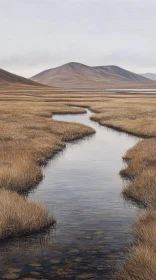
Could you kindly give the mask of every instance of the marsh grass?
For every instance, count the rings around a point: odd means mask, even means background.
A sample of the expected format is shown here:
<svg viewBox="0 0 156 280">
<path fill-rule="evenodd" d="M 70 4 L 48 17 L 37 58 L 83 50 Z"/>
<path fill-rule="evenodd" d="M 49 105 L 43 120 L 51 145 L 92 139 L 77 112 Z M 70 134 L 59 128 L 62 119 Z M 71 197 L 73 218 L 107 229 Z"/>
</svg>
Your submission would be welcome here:
<svg viewBox="0 0 156 280">
<path fill-rule="evenodd" d="M 59 114 L 74 113 L 83 113 L 86 111 L 81 108 L 73 108 L 67 105 L 61 100 L 61 95 L 59 100 L 55 101 L 55 97 L 49 88 L 41 88 L 37 87 L 37 89 L 29 87 L 17 87 L 0 87 L 0 176 L 0 239 L 15 236 L 21 236 L 44 229 L 53 225 L 55 221 L 53 217 L 48 215 L 48 211 L 40 202 L 33 202 L 28 200 L 18 193 L 28 194 L 28 192 L 39 184 L 43 177 L 41 165 L 45 165 L 50 158 L 65 147 L 65 142 L 75 140 L 89 135 L 95 133 L 94 129 L 80 124 L 62 122 L 58 122 L 52 119 L 52 114 L 61 113 Z"/>
<path fill-rule="evenodd" d="M 134 225 L 132 230 L 133 238 L 133 245 L 130 249 L 125 263 L 116 277 L 117 280 L 151 280 L 155 279 L 156 275 L 156 265 L 155 267 L 156 259 L 156 210 L 151 211 L 149 210 L 144 210 L 136 221 Z"/>
<path fill-rule="evenodd" d="M 132 247 L 129 254 L 128 254 L 126 262 L 123 266 L 120 271 L 116 276 L 115 279 L 118 280 L 152 280 L 156 279 L 155 277 L 156 273 L 156 265 L 155 267 L 156 259 L 156 251 L 151 248 L 147 246 L 143 245 L 140 244 L 140 245 Z"/>
<path fill-rule="evenodd" d="M 55 219 L 48 214 L 48 209 L 39 202 L 31 201 L 20 195 L 15 192 L 9 190 L 1 189 L 0 192 L 0 239 L 4 239 L 10 237 L 15 237 L 28 234 L 34 233 L 49 227 L 55 224 Z"/>
<path fill-rule="evenodd" d="M 156 138 L 149 139 L 143 140 L 139 142 L 131 149 L 126 152 L 124 159 L 127 163 L 127 167 L 120 172 L 121 175 L 130 179 L 131 180 L 123 190 L 123 195 L 136 201 L 141 202 L 148 208 L 156 208 Z"/>
<path fill-rule="evenodd" d="M 119 95 L 99 94 L 90 92 L 84 95 L 78 92 L 63 93 L 63 91 L 50 88 L 11 86 L 2 86 L 0 90 L 0 186 L 2 189 L 0 191 L 0 238 L 5 238 L 9 236 L 18 236 L 43 229 L 53 224 L 53 218 L 48 216 L 47 210 L 39 203 L 29 201 L 11 190 L 18 191 L 27 190 L 37 184 L 43 177 L 40 166 L 43 164 L 58 151 L 65 147 L 65 141 L 72 141 L 94 133 L 93 129 L 83 125 L 63 122 L 58 122 L 51 119 L 53 114 L 74 113 L 84 113 L 84 109 L 80 108 L 74 108 L 71 106 L 80 106 L 90 108 L 94 113 L 90 118 L 102 124 L 134 135 L 146 137 L 151 139 L 142 140 L 134 147 L 127 152 L 124 159 L 128 165 L 120 174 L 130 179 L 127 186 L 123 191 L 126 196 L 139 202 L 142 201 L 146 206 L 148 210 L 141 215 L 134 225 L 133 232 L 134 243 L 130 249 L 125 264 L 116 277 L 117 280 L 156 280 L 156 258 L 155 239 L 156 221 L 155 204 L 156 190 L 155 186 L 156 150 L 156 120 L 156 97 L 148 95 Z"/>
<path fill-rule="evenodd" d="M 4 188 L 19 191 L 26 190 L 37 185 L 41 181 L 43 177 L 40 165 L 46 164 L 46 163 L 52 156 L 65 147 L 65 142 L 79 139 L 88 135 L 95 133 L 94 129 L 91 128 L 84 125 L 78 124 L 54 121 L 49 117 L 36 116 L 37 105 L 43 110 L 42 115 L 47 109 L 39 104 L 34 103 L 35 110 L 31 109 L 28 115 L 27 108 L 23 108 L 23 110 L 15 111 L 13 110 L 13 106 L 8 110 L 7 119 L 0 121 L 0 151 L 1 149 L 0 158 L 0 188 Z M 49 111 L 49 102 L 47 108 Z M 54 106 L 56 112 L 56 106 Z"/>
<path fill-rule="evenodd" d="M 100 124 L 117 130 L 148 139 L 142 140 L 126 153 L 123 159 L 126 164 L 125 168 L 120 171 L 120 175 L 126 179 L 128 179 L 126 186 L 123 191 L 123 196 L 133 202 L 137 202 L 140 208 L 146 208 L 146 212 L 142 212 L 139 218 L 134 224 L 132 232 L 133 243 L 129 250 L 124 265 L 120 267 L 120 271 L 115 276 L 116 280 L 156 280 L 156 198 L 156 113 L 155 109 L 156 103 L 156 99 L 154 96 L 138 95 L 136 96 L 123 97 L 117 96 L 107 96 L 107 102 L 103 100 L 92 103 L 93 102 L 88 103 L 89 106 L 94 113 L 91 117 L 92 120 L 96 121 Z"/>
<path fill-rule="evenodd" d="M 120 175 L 126 179 L 128 179 L 126 186 L 123 191 L 123 196 L 133 202 L 136 201 L 140 208 L 145 207 L 147 210 L 143 212 L 133 227 L 132 237 L 134 242 L 129 251 L 124 266 L 121 267 L 119 272 L 114 278 L 118 280 L 156 280 L 156 270 L 155 266 L 156 262 L 156 211 L 156 159 L 156 112 L 155 108 L 156 104 L 156 100 L 155 96 L 139 95 L 135 96 L 112 96 L 102 97 L 101 102 L 97 101 L 91 102 L 77 102 L 77 106 L 79 104 L 88 105 L 89 107 L 94 113 L 91 117 L 91 119 L 105 126 L 140 137 L 147 138 L 147 139 L 139 141 L 133 148 L 129 150 L 123 158 L 126 164 L 125 168 L 120 171 Z"/>
</svg>

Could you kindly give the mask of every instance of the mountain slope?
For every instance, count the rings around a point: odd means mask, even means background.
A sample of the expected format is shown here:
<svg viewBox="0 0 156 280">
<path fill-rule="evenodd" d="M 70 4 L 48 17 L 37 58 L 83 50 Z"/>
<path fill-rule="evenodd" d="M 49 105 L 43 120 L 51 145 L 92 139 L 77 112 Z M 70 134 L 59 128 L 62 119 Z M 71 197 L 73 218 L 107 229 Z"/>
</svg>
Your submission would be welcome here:
<svg viewBox="0 0 156 280">
<path fill-rule="evenodd" d="M 145 77 L 154 81 L 156 81 L 156 74 L 150 73 L 147 73 L 143 74 L 139 74 L 144 77 Z"/>
<path fill-rule="evenodd" d="M 9 84 L 13 83 L 18 84 L 33 85 L 37 85 L 39 84 L 29 79 L 16 75 L 0 68 L 0 84 Z"/>
<path fill-rule="evenodd" d="M 67 82 L 81 82 L 81 80 L 85 79 L 89 81 L 93 78 L 95 80 L 101 78 L 102 78 L 103 75 L 98 71 L 92 67 L 90 67 L 86 65 L 72 62 L 58 67 L 46 70 L 32 77 L 31 79 L 35 81 L 40 82 L 42 81 L 44 84 L 53 85 L 51 84 L 55 83 L 55 85 L 59 83 L 59 85 L 63 84 Z"/>
<path fill-rule="evenodd" d="M 140 75 L 124 69 L 117 66 L 112 65 L 108 66 L 98 66 L 93 68 L 96 69 L 102 72 L 102 70 L 104 74 L 105 73 L 112 75 L 112 79 L 113 77 L 120 80 L 128 81 L 132 81 L 143 82 L 149 81 L 148 78 L 144 77 Z"/>
<path fill-rule="evenodd" d="M 101 66 L 91 67 L 80 63 L 72 62 L 58 67 L 46 70 L 30 78 L 34 81 L 47 85 L 51 85 L 59 87 L 69 88 L 73 87 L 74 88 L 106 86 L 109 84 L 113 84 L 130 83 L 150 83 L 150 80 L 142 76 L 126 70 L 116 66 Z"/>
</svg>

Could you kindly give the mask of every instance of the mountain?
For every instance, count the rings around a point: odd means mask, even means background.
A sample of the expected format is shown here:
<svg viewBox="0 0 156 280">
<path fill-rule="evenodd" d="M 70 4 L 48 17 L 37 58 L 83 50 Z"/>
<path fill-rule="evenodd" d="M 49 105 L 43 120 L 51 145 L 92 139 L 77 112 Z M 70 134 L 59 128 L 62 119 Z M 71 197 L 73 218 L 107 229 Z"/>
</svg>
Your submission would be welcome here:
<svg viewBox="0 0 156 280">
<path fill-rule="evenodd" d="M 144 77 L 145 77 L 154 81 L 156 81 L 156 74 L 150 73 L 147 73 L 143 74 L 139 74 Z"/>
<path fill-rule="evenodd" d="M 13 74 L 7 71 L 0 68 L 0 85 L 3 84 L 8 84 L 8 85 L 13 83 L 14 84 L 19 85 L 17 84 L 21 85 L 19 84 L 26 85 L 37 85 L 39 84 L 29 79 Z"/>
<path fill-rule="evenodd" d="M 70 88 L 74 88 L 101 87 L 111 85 L 115 86 L 116 85 L 138 83 L 149 83 L 152 81 L 142 76 L 113 65 L 109 66 L 100 66 L 92 67 L 80 63 L 72 62 L 58 67 L 46 70 L 30 78 L 34 81 L 47 85 L 52 85 L 58 87 Z"/>
<path fill-rule="evenodd" d="M 93 68 L 96 69 L 104 73 L 111 75 L 112 80 L 113 79 L 117 79 L 123 81 L 129 81 L 144 82 L 149 81 L 148 78 L 144 77 L 143 77 L 140 75 L 124 69 L 117 66 L 113 66 L 114 65 L 110 66 L 98 66 Z"/>
</svg>

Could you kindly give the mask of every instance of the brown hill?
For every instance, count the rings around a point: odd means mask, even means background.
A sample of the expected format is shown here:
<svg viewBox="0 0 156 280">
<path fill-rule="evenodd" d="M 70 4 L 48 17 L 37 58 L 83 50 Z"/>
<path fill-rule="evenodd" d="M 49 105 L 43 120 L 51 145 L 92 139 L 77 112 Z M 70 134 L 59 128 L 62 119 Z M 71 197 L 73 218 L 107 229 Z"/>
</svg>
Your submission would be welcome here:
<svg viewBox="0 0 156 280">
<path fill-rule="evenodd" d="M 141 83 L 149 85 L 152 81 L 142 76 L 126 70 L 116 66 L 100 66 L 92 67 L 78 63 L 72 62 L 61 66 L 46 70 L 30 78 L 34 81 L 47 85 L 52 85 L 58 87 L 70 88 L 105 87 L 113 85 L 114 86 L 120 85 L 124 84 L 125 86 L 129 84 L 136 84 Z"/>
<path fill-rule="evenodd" d="M 19 84 L 26 85 L 38 85 L 38 83 L 26 78 L 16 75 L 0 68 L 0 85 L 6 84 L 8 85 L 13 83 L 14 84 L 19 85 L 17 84 L 21 85 Z"/>
<path fill-rule="evenodd" d="M 116 80 L 129 82 L 133 81 L 131 82 L 151 82 L 147 78 L 140 75 L 124 69 L 117 66 L 113 66 L 114 65 L 110 66 L 98 66 L 93 68 L 100 71 L 100 73 L 103 73 L 103 75 L 109 75 L 109 78 Z"/>
</svg>

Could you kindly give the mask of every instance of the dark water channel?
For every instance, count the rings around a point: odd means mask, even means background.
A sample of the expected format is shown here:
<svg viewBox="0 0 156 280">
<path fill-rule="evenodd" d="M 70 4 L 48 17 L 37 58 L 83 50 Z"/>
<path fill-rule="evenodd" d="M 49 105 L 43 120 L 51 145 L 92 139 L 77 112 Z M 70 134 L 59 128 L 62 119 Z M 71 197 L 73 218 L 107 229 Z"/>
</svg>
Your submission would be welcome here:
<svg viewBox="0 0 156 280">
<path fill-rule="evenodd" d="M 44 170 L 45 174 L 45 178 L 36 190 L 29 196 L 38 198 L 46 204 L 57 220 L 57 226 L 55 230 L 36 235 L 32 235 L 22 239 L 0 243 L 0 279 L 59 279 L 63 280 L 86 279 L 113 279 L 114 273 L 124 259 L 127 248 L 131 240 L 129 228 L 137 214 L 138 209 L 133 206 L 127 205 L 120 194 L 123 187 L 123 182 L 118 174 L 123 165 L 122 158 L 123 154 L 138 141 L 138 138 L 114 131 L 101 126 L 89 119 L 90 113 L 87 109 L 87 114 L 77 115 L 56 115 L 53 119 L 58 120 L 79 122 L 93 127 L 97 130 L 95 135 L 73 143 L 68 143 L 66 149 L 53 158 Z"/>
</svg>

